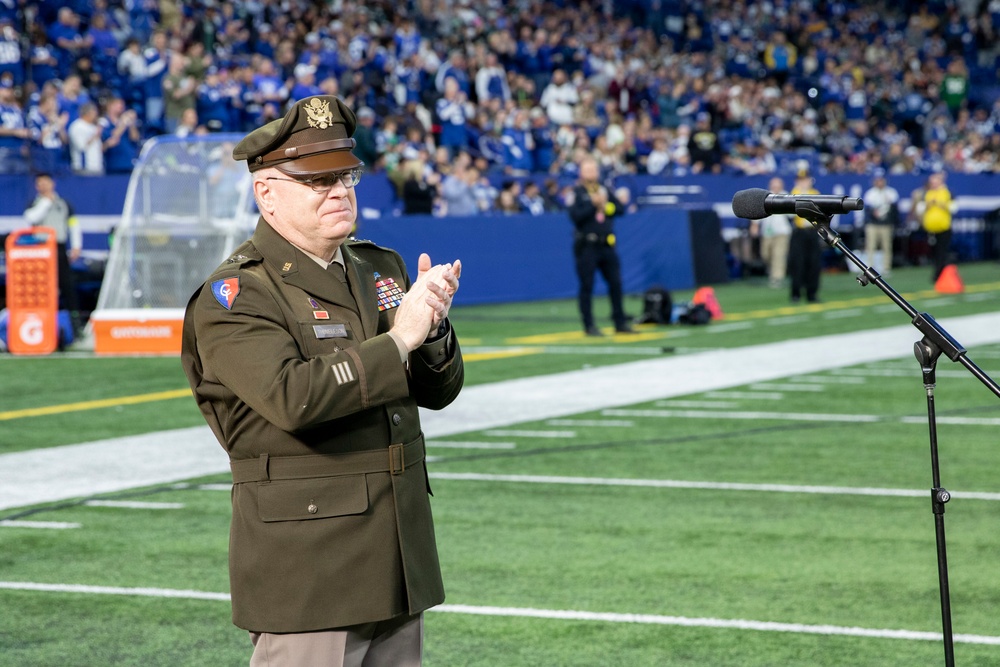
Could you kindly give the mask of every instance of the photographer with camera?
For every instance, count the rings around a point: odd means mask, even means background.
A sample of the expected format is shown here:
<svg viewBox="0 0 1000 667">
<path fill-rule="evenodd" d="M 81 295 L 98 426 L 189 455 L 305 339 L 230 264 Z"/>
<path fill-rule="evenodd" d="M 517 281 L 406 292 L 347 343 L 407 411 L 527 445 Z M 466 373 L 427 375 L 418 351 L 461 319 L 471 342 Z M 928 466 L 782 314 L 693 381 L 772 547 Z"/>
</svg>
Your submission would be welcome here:
<svg viewBox="0 0 1000 667">
<path fill-rule="evenodd" d="M 595 271 L 600 271 L 608 287 L 615 330 L 619 333 L 635 333 L 624 311 L 620 265 L 613 227 L 613 218 L 625 212 L 624 205 L 599 181 L 599 169 L 597 161 L 590 156 L 582 160 L 579 165 L 579 180 L 573 191 L 573 202 L 569 207 L 569 215 L 575 227 L 573 248 L 579 283 L 579 308 L 585 332 L 589 336 L 602 336 L 595 323 L 592 306 Z"/>
</svg>

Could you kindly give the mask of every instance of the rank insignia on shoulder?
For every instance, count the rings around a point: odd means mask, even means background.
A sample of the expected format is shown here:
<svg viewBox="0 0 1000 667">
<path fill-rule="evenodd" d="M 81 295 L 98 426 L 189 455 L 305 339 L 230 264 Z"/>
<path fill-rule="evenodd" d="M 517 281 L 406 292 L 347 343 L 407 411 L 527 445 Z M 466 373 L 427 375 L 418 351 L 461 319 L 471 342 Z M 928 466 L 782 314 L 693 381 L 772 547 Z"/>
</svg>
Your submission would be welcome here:
<svg viewBox="0 0 1000 667">
<path fill-rule="evenodd" d="M 249 259 L 247 256 L 240 254 L 236 254 L 227 259 L 225 263 L 230 264 L 237 263 L 245 261 Z"/>
<path fill-rule="evenodd" d="M 376 282 L 376 292 L 378 309 L 380 312 L 397 307 L 405 294 L 393 278 L 389 277 L 384 279 L 378 279 Z"/>
<path fill-rule="evenodd" d="M 228 310 L 231 310 L 233 304 L 240 291 L 240 281 L 238 276 L 229 278 L 216 281 L 211 284 L 211 290 L 217 301 Z"/>
</svg>

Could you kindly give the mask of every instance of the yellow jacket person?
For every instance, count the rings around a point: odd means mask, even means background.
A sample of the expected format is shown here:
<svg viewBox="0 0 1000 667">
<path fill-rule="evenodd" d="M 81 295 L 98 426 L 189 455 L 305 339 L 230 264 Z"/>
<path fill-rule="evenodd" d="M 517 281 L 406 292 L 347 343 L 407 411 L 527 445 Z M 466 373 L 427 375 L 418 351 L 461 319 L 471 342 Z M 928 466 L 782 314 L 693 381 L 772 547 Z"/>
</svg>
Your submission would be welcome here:
<svg viewBox="0 0 1000 667">
<path fill-rule="evenodd" d="M 428 255 L 421 255 L 412 285 L 402 258 L 394 251 L 348 237 L 357 217 L 355 190 L 362 164 L 352 153 L 355 115 L 334 96 L 315 96 L 295 103 L 285 116 L 248 134 L 233 151 L 233 158 L 248 163 L 261 216 L 252 238 L 235 250 L 192 297 L 185 315 L 182 363 L 204 417 L 230 457 L 233 475 L 230 574 L 234 624 L 250 631 L 256 651 L 292 656 L 286 664 L 295 664 L 311 649 L 300 648 L 329 636 L 372 642 L 372 635 L 397 636 L 396 624 L 421 623 L 421 613 L 444 599 L 432 521 L 418 406 L 439 410 L 455 400 L 465 377 L 458 341 L 447 318 L 461 271 L 461 262 L 432 266 Z M 420 653 L 419 640 L 397 650 Z M 403 659 L 382 656 L 386 665 Z"/>
</svg>

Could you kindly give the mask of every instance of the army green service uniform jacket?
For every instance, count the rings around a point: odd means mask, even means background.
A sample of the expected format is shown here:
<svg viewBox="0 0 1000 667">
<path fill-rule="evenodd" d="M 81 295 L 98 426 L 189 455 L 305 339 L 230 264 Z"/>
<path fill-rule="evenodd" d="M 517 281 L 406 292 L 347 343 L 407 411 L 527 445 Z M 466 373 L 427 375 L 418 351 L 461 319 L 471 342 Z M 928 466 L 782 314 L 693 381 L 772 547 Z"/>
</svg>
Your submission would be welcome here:
<svg viewBox="0 0 1000 667">
<path fill-rule="evenodd" d="M 231 460 L 233 475 L 230 574 L 234 624 L 250 631 L 280 633 L 329 629 L 417 613 L 442 602 L 444 596 L 433 528 L 418 406 L 440 410 L 456 398 L 464 379 L 462 357 L 453 331 L 432 360 L 418 350 L 403 364 L 396 342 L 388 335 L 399 299 L 411 283 L 400 255 L 368 242 L 349 240 L 342 245 L 348 280 L 346 285 L 286 241 L 261 218 L 252 239 L 241 245 L 191 298 L 184 320 L 182 362 L 200 409 Z"/>
</svg>

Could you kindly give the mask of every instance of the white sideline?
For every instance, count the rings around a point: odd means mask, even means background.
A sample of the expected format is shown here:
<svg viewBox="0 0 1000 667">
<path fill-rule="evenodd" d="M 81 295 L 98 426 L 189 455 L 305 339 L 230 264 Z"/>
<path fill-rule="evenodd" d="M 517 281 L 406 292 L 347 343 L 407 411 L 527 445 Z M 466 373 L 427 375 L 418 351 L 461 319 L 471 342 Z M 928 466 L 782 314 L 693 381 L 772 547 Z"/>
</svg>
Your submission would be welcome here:
<svg viewBox="0 0 1000 667">
<path fill-rule="evenodd" d="M 464 388 L 456 401 L 444 411 L 422 411 L 421 420 L 426 437 L 432 438 L 483 430 L 681 396 L 912 355 L 913 343 L 922 337 L 910 324 L 895 327 L 659 358 Z M 189 479 L 228 471 L 228 459 L 206 426 L 0 455 L 0 510 Z M 1000 342 L 1000 312 L 942 320 L 941 324 L 965 347 Z M 914 360 L 914 382 L 921 381 Z M 943 356 L 939 368 L 950 363 Z"/>
<path fill-rule="evenodd" d="M 473 615 L 638 624 L 779 632 L 925 641 L 942 641 L 942 634 L 931 632 L 891 629 L 875 629 L 826 625 L 813 625 L 734 619 L 698 618 L 645 614 L 594 612 L 585 611 L 444 604 L 428 610 L 437 613 L 452 613 Z M 131 588 L 66 584 L 50 584 L 27 582 L 0 582 L 0 589 L 48 592 L 117 595 L 221 601 L 230 601 L 230 594 L 188 590 L 149 588 Z M 968 634 L 954 634 L 954 643 L 1000 645 L 1000 637 Z"/>
</svg>

